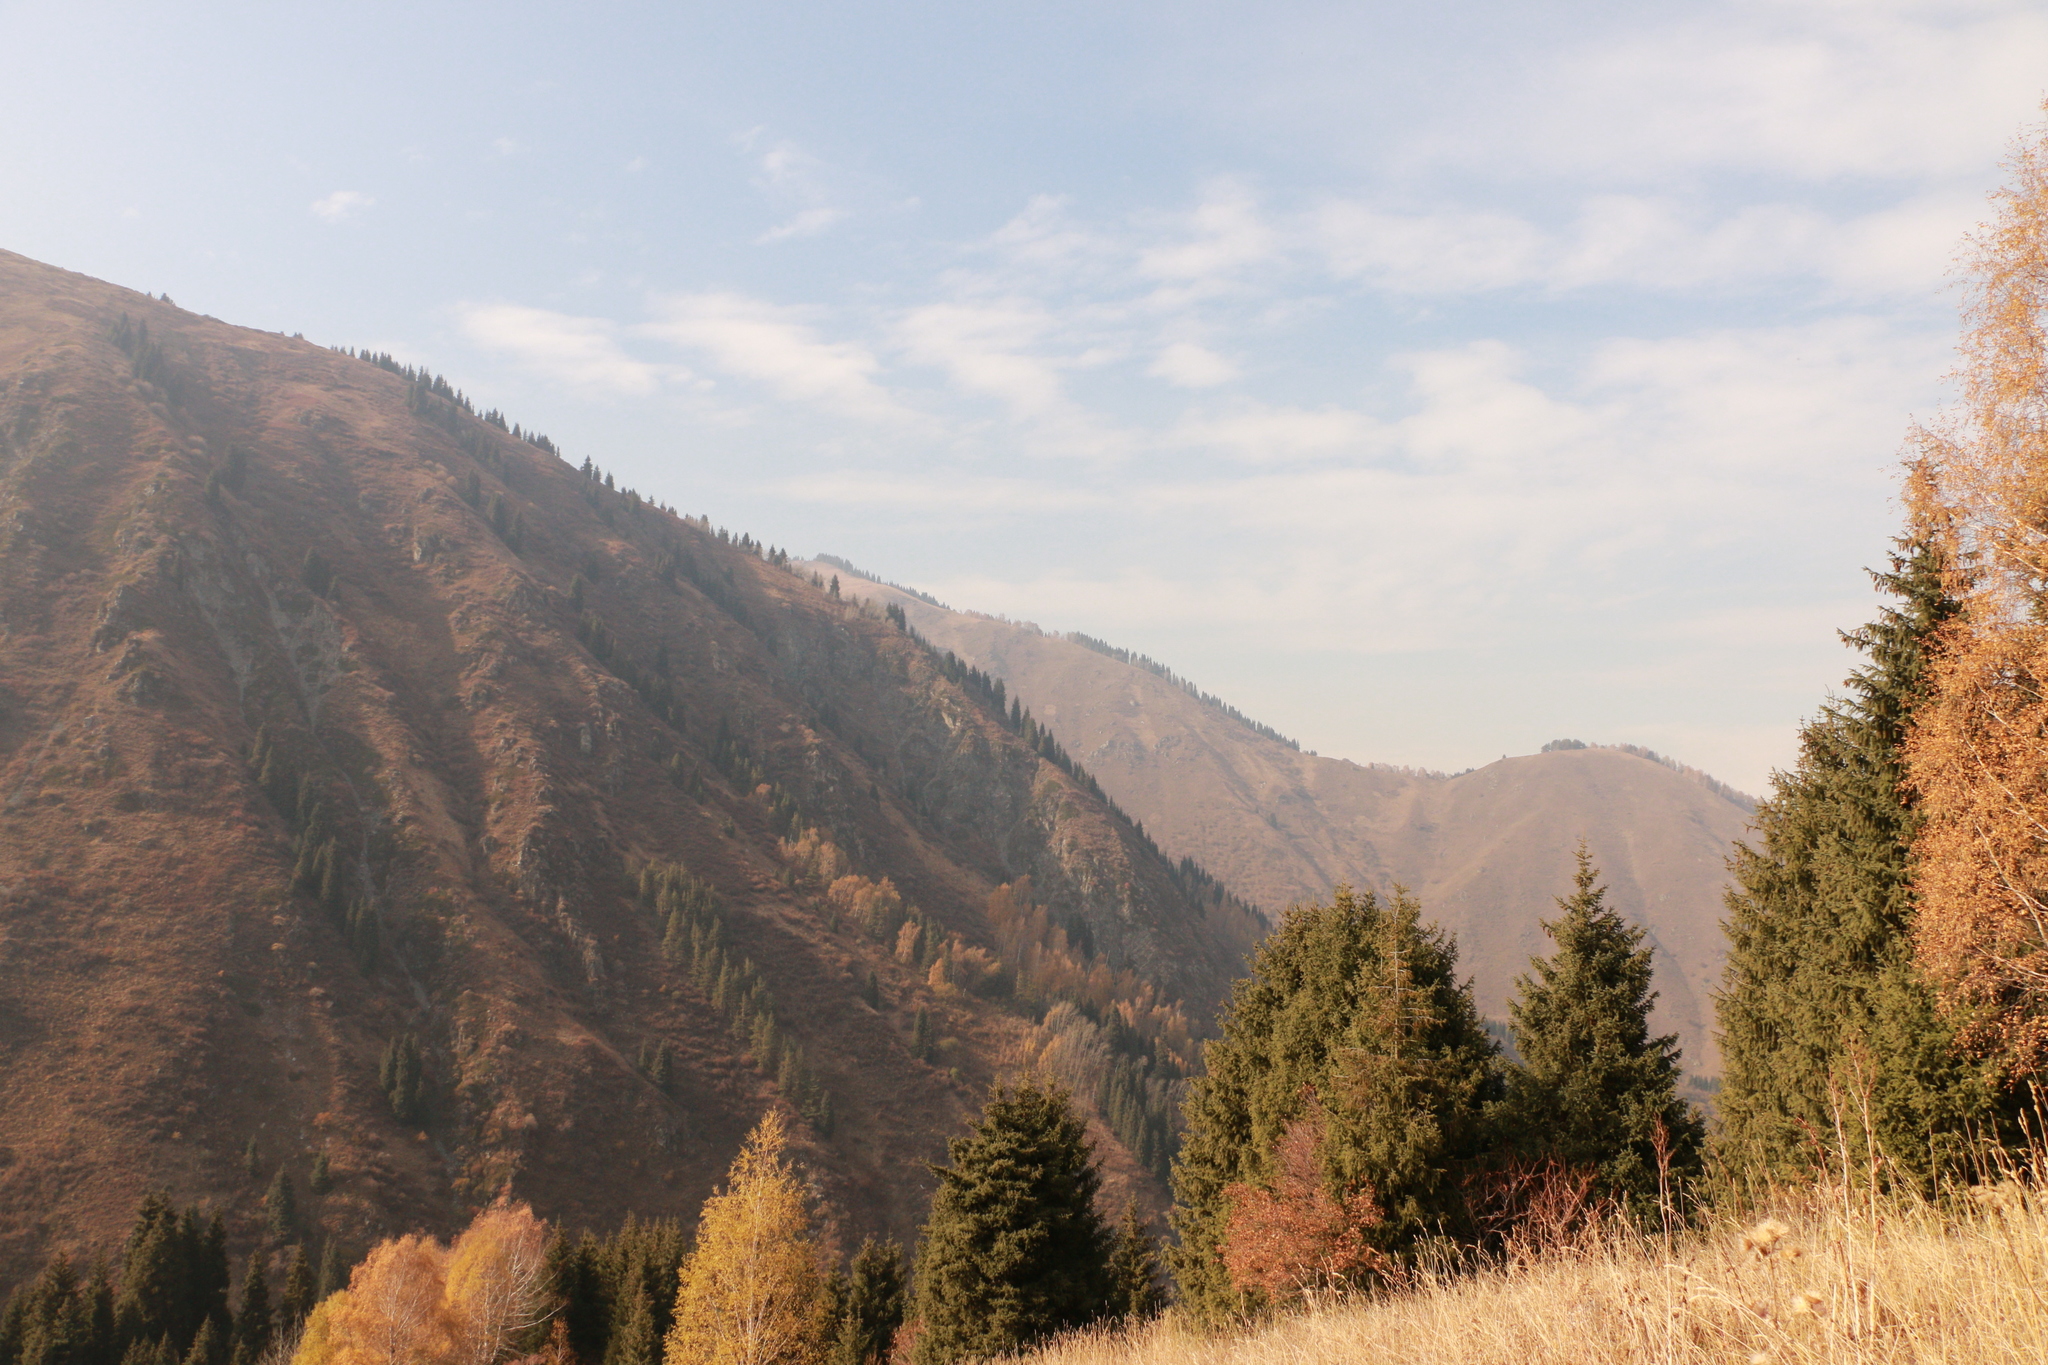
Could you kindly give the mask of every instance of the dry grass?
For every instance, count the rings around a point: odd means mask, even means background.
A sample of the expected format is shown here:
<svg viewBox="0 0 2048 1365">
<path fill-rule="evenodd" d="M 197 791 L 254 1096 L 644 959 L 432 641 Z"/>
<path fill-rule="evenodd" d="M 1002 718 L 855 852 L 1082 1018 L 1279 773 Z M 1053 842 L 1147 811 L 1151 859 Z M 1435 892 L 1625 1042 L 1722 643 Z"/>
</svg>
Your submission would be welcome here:
<svg viewBox="0 0 2048 1365">
<path fill-rule="evenodd" d="M 1234 1336 L 1203 1335 L 1169 1318 L 1127 1334 L 1074 1337 L 1029 1358 L 1031 1365 L 1380 1365 L 1521 1365 L 1686 1362 L 1954 1362 L 1958 1365 L 2048 1361 L 2048 1196 L 2038 1187 L 2009 1183 L 1975 1190 L 1955 1209 L 1902 1201 L 1874 1206 L 1821 1196 L 1778 1201 L 1767 1213 L 1741 1222 L 1729 1219 L 1671 1241 L 1612 1228 L 1596 1242 L 1461 1277 L 1425 1276 L 1404 1291 L 1315 1307 Z"/>
</svg>

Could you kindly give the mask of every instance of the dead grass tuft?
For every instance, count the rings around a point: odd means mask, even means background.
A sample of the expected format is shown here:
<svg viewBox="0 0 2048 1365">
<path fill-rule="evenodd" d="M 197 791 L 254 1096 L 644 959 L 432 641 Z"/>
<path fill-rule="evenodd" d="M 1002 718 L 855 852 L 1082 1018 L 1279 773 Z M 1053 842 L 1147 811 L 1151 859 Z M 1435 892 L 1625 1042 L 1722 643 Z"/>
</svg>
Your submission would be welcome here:
<svg viewBox="0 0 2048 1365">
<path fill-rule="evenodd" d="M 1816 1191 L 1670 1240 L 1612 1223 L 1576 1246 L 1473 1275 L 1422 1275 L 1409 1288 L 1375 1297 L 1326 1303 L 1234 1335 L 1206 1335 L 1171 1317 L 1130 1332 L 1076 1336 L 1028 1358 L 1032 1365 L 1356 1365 L 1662 1365 L 1667 1362 L 1767 1362 L 1771 1365 L 1862 1365 L 1866 1362 L 2036 1362 L 2048 1360 L 2048 1197 L 2039 1185 L 2007 1182 L 1940 1206 L 1914 1201 L 1847 1200 Z"/>
</svg>

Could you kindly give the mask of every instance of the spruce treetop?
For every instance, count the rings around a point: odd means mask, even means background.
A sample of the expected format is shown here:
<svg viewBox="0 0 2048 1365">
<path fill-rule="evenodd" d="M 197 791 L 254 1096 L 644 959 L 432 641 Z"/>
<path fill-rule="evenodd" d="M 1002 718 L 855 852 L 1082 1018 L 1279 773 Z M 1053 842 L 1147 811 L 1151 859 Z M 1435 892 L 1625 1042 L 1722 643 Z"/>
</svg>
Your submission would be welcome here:
<svg viewBox="0 0 2048 1365">
<path fill-rule="evenodd" d="M 1542 924 L 1556 946 L 1549 959 L 1532 959 L 1533 974 L 1519 978 L 1510 1020 L 1522 1064 L 1513 1074 L 1508 1112 L 1520 1146 L 1570 1167 L 1593 1171 L 1602 1193 L 1647 1213 L 1669 1190 L 1671 1177 L 1688 1175 L 1697 1167 L 1704 1125 L 1676 1093 L 1682 1070 L 1675 1035 L 1651 1037 L 1648 1018 L 1655 999 L 1652 950 L 1643 943 L 1645 934 L 1608 905 L 1588 848 L 1582 840 L 1577 851 L 1573 894 L 1557 899 L 1561 915 Z"/>
<path fill-rule="evenodd" d="M 1112 1238 L 1096 1205 L 1101 1180 L 1083 1124 L 1064 1088 L 1032 1080 L 995 1087 L 971 1133 L 949 1143 L 950 1166 L 932 1168 L 940 1179 L 920 1246 L 916 1267 L 917 1365 L 949 1365 L 954 1361 L 1023 1349 L 1051 1334 L 1097 1320 L 1113 1309 L 1109 1267 Z"/>
</svg>

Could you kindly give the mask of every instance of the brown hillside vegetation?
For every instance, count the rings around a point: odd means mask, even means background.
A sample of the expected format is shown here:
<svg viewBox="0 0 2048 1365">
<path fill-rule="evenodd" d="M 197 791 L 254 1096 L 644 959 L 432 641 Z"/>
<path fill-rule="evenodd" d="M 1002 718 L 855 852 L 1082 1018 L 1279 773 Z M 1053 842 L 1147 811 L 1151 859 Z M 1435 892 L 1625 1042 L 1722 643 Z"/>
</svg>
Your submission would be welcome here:
<svg viewBox="0 0 2048 1365">
<path fill-rule="evenodd" d="M 353 1255 L 390 1231 L 447 1232 L 506 1189 L 566 1227 L 694 1213 L 763 1109 L 780 1097 L 805 1116 L 791 1142 L 849 1232 L 907 1236 L 931 1182 L 925 1168 L 995 1074 L 1094 1028 L 1071 1008 L 1057 1039 L 1005 995 L 1024 986 L 1079 1003 L 1161 1054 L 1187 1052 L 1256 930 L 1249 915 L 1167 865 L 1130 824 L 1007 725 L 999 707 L 871 609 L 834 597 L 760 546 L 611 487 L 424 375 L 183 312 L 171 304 L 0 252 L 0 1092 L 0 1283 L 59 1249 L 104 1250 L 149 1188 L 225 1206 L 238 1247 L 257 1236 L 259 1196 L 280 1165 L 300 1186 L 323 1150 L 336 1186 L 301 1206 Z M 1118 1190 L 1158 1191 L 1098 1122 Z"/>
<path fill-rule="evenodd" d="M 1504 1019 L 1513 981 L 1547 945 L 1537 921 L 1554 913 L 1553 898 L 1569 889 L 1573 848 L 1583 835 L 1611 890 L 1610 904 L 1649 931 L 1657 968 L 1658 1028 L 1679 1035 L 1690 1072 L 1716 1074 L 1712 1000 L 1726 951 L 1720 925 L 1727 855 L 1749 821 L 1747 808 L 1692 777 L 1619 749 L 1587 748 L 1509 758 L 1453 779 L 1314 756 L 1264 734 L 1156 673 L 1034 627 L 940 606 L 840 571 L 850 590 L 900 605 L 919 633 L 1005 681 L 1171 856 L 1190 856 L 1270 913 L 1346 882 L 1382 890 L 1399 881 L 1417 893 L 1430 916 L 1455 931 L 1482 1010 Z"/>
</svg>

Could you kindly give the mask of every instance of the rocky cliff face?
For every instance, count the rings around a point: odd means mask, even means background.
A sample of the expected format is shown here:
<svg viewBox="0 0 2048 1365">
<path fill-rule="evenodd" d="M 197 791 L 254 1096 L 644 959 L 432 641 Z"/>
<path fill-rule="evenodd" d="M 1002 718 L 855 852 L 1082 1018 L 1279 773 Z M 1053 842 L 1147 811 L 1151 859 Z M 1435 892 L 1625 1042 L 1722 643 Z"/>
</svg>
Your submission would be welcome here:
<svg viewBox="0 0 2048 1365">
<path fill-rule="evenodd" d="M 222 1204 L 239 1239 L 256 1237 L 255 1201 L 280 1165 L 299 1179 L 324 1150 L 337 1183 L 306 1217 L 348 1245 L 411 1224 L 441 1228 L 505 1188 L 570 1224 L 692 1212 L 764 1104 L 786 1101 L 810 1115 L 804 1151 L 842 1231 L 911 1232 L 932 1158 L 996 1073 L 1046 1056 L 1045 991 L 1094 992 L 1090 1018 L 1206 1018 L 1257 928 L 1240 906 L 1165 861 L 1142 834 L 1013 725 L 985 680 L 933 654 L 871 606 L 836 598 L 776 553 L 612 487 L 426 376 L 185 313 L 153 299 L 0 253 L 0 1086 L 0 1280 L 57 1246 L 105 1245 L 149 1187 Z M 1121 1044 L 1163 1095 L 1167 1029 L 1145 1024 Z M 1141 1161 L 1098 1124 L 1118 1184 L 1157 1195 Z M 416 1046 L 424 1077 L 415 1100 L 400 1073 Z"/>
</svg>

